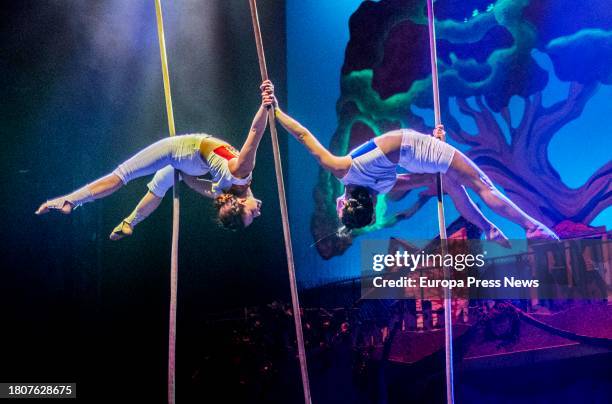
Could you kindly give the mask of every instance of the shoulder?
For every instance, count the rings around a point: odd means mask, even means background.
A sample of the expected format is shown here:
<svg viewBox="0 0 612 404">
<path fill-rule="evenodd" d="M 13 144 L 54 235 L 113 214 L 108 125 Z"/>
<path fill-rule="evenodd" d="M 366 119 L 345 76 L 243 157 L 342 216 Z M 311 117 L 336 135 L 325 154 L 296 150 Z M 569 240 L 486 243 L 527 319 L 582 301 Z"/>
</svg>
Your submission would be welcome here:
<svg viewBox="0 0 612 404">
<path fill-rule="evenodd" d="M 347 175 L 350 170 L 352 163 L 352 158 L 349 154 L 345 156 L 336 156 L 337 160 L 336 163 L 331 171 L 334 176 L 339 179 L 343 178 Z"/>
<path fill-rule="evenodd" d="M 232 157 L 234 158 L 228 159 L 227 163 L 227 167 L 230 174 L 235 178 L 247 178 L 251 176 L 251 175 L 250 171 L 248 174 L 244 175 L 244 173 L 240 173 L 240 168 L 237 156 Z"/>
</svg>

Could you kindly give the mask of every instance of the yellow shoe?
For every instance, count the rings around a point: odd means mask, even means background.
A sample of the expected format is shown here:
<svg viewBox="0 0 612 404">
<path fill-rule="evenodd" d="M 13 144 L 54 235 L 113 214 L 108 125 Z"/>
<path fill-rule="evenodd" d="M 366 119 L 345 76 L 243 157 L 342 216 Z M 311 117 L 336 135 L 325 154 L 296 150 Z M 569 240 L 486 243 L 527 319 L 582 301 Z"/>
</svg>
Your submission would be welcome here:
<svg viewBox="0 0 612 404">
<path fill-rule="evenodd" d="M 123 220 L 120 224 L 115 227 L 109 236 L 110 240 L 116 241 L 128 236 L 131 236 L 133 233 L 133 229 L 129 223 L 127 221 Z"/>
</svg>

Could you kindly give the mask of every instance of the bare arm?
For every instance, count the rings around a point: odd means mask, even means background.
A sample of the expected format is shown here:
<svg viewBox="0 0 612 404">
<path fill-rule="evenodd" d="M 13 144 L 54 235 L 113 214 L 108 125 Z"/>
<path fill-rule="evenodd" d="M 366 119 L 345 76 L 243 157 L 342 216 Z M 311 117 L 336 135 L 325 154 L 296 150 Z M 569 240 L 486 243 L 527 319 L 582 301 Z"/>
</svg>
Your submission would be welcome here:
<svg viewBox="0 0 612 404">
<path fill-rule="evenodd" d="M 394 186 L 390 192 L 397 192 L 410 190 L 422 187 L 429 186 L 435 183 L 435 175 L 431 174 L 398 174 L 396 177 L 396 182 Z"/>
<path fill-rule="evenodd" d="M 198 193 L 208 198 L 214 198 L 215 196 L 211 189 L 213 184 L 209 181 L 192 176 L 181 173 L 181 176 L 185 184 Z"/>
<path fill-rule="evenodd" d="M 255 115 L 246 139 L 241 149 L 238 159 L 230 161 L 228 165 L 231 173 L 236 177 L 241 178 L 247 177 L 253 170 L 255 166 L 257 150 L 266 128 L 267 124 L 267 113 L 266 108 L 272 104 L 273 100 L 273 86 L 271 82 L 267 81 L 261 84 L 261 88 L 262 103 Z"/>
<path fill-rule="evenodd" d="M 301 143 L 302 143 L 318 162 L 320 166 L 330 172 L 335 176 L 339 178 L 343 177 L 349 169 L 351 164 L 351 160 L 350 156 L 345 156 L 341 157 L 333 155 L 330 151 L 325 148 L 311 132 L 294 119 L 284 112 L 277 106 L 275 109 L 275 115 L 277 119 L 286 130 Z"/>
</svg>

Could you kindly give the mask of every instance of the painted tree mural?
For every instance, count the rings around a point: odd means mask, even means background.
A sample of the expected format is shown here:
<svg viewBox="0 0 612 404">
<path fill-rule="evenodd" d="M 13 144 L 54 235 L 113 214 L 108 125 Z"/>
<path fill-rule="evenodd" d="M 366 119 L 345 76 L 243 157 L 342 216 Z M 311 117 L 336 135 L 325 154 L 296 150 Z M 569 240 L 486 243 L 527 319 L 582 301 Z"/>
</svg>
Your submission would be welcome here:
<svg viewBox="0 0 612 404">
<path fill-rule="evenodd" d="M 550 227 L 564 220 L 587 224 L 612 202 L 612 161 L 599 168 L 580 188 L 572 189 L 565 184 L 548 159 L 547 148 L 555 132 L 579 116 L 599 85 L 612 85 L 612 7 L 603 0 L 574 1 L 570 0 L 511 0 L 485 1 L 439 0 L 435 2 L 441 98 L 443 119 L 449 138 L 468 147 L 466 152 L 518 205 Z M 341 80 L 341 96 L 337 103 L 338 125 L 330 146 L 334 153 L 343 154 L 359 143 L 392 129 L 408 126 L 427 133 L 431 131 L 418 111 L 432 108 L 431 83 L 425 1 L 382 0 L 378 2 L 364 1 L 350 19 L 350 39 L 347 45 Z M 341 183 L 321 170 L 315 196 L 316 207 L 311 228 L 314 238 L 319 239 L 337 228 L 334 199 L 342 192 Z M 406 195 L 388 195 L 377 207 L 378 222 L 364 231 L 393 225 L 399 220 L 408 218 L 435 194 L 432 185 L 419 194 L 418 202 L 397 216 L 384 215 L 388 203 L 400 203 Z M 548 58 L 558 79 L 569 83 L 569 92 L 564 100 L 545 107 L 542 94 L 549 82 L 549 73 L 537 62 L 536 54 Z M 316 246 L 324 259 L 342 253 L 351 243 L 350 239 L 329 237 Z M 457 114 L 473 118 L 478 131 L 475 135 L 461 128 Z M 517 96 L 523 106 L 519 119 L 513 122 L 509 106 L 512 98 Z"/>
</svg>

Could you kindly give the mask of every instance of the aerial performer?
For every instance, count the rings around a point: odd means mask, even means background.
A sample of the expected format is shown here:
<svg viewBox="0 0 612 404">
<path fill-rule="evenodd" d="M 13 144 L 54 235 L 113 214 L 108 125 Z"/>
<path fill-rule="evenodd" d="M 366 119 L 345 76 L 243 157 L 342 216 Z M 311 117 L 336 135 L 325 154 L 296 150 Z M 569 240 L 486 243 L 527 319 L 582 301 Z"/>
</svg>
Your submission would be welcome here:
<svg viewBox="0 0 612 404">
<path fill-rule="evenodd" d="M 53 210 L 69 215 L 74 209 L 88 202 L 105 197 L 113 193 L 133 179 L 156 173 L 148 185 L 148 191 L 138 204 L 132 213 L 117 226 L 110 235 L 111 240 L 117 240 L 132 234 L 135 226 L 151 214 L 160 204 L 167 190 L 173 186 L 174 169 L 179 170 L 180 177 L 190 188 L 208 198 L 212 198 L 218 211 L 218 219 L 223 226 L 230 229 L 236 229 L 249 226 L 260 213 L 261 201 L 255 198 L 251 190 L 252 172 L 255 166 L 257 149 L 267 126 L 267 109 L 274 103 L 273 86 L 270 81 L 264 81 L 261 85 L 261 104 L 255 115 L 245 141 L 239 152 L 227 142 L 207 134 L 188 134 L 165 138 L 150 145 L 119 165 L 113 172 L 69 194 L 44 202 L 35 213 L 41 215 Z M 206 174 L 210 174 L 210 180 L 197 178 Z"/>
<path fill-rule="evenodd" d="M 525 230 L 527 239 L 558 239 L 557 235 L 546 226 L 530 216 L 497 189 L 485 173 L 471 160 L 460 151 L 443 141 L 445 133 L 442 124 L 435 128 L 433 137 L 410 129 L 393 130 L 367 141 L 344 156 L 336 156 L 324 147 L 310 131 L 280 109 L 275 99 L 275 116 L 282 126 L 310 152 L 322 168 L 330 172 L 345 185 L 345 193 L 337 198 L 336 210 L 341 223 L 349 230 L 364 227 L 375 222 L 375 208 L 378 195 L 412 188 L 426 184 L 431 181 L 431 176 L 440 173 L 444 174 L 444 188 L 454 201 L 462 216 L 482 229 L 486 238 L 505 246 L 509 246 L 508 240 L 501 230 L 486 218 L 468 195 L 466 188 L 474 190 L 488 207 L 500 215 L 520 225 Z M 396 173 L 398 166 L 408 171 L 405 175 Z"/>
</svg>

